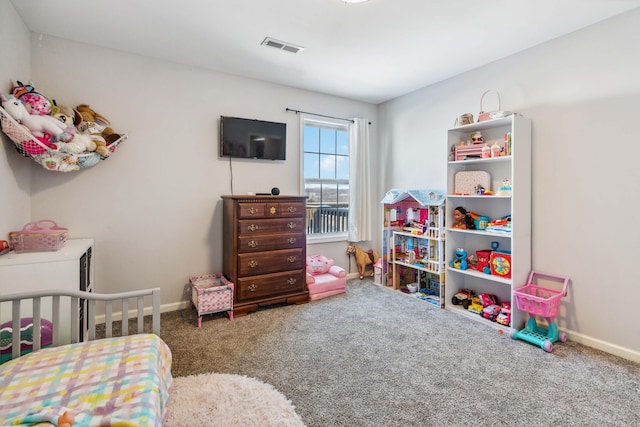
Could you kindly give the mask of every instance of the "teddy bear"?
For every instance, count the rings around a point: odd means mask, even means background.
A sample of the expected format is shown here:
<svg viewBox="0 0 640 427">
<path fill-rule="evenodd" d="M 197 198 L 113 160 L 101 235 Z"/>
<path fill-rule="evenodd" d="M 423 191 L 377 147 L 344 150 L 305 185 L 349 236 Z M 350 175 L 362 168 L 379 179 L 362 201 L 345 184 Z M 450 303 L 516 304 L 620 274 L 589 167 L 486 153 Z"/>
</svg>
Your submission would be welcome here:
<svg viewBox="0 0 640 427">
<path fill-rule="evenodd" d="M 76 107 L 76 111 L 80 114 L 82 121 L 77 126 L 80 132 L 91 137 L 97 146 L 95 151 L 103 157 L 108 157 L 111 153 L 108 146 L 122 137 L 114 131 L 109 120 L 95 111 L 87 104 L 81 104 Z"/>
</svg>

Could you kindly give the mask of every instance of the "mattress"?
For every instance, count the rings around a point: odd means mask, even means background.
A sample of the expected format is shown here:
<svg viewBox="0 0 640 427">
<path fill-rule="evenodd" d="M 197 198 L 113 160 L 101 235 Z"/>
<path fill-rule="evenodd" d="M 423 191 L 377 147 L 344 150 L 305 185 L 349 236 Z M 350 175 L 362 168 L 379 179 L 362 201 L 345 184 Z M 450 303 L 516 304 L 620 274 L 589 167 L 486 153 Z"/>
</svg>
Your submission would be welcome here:
<svg viewBox="0 0 640 427">
<path fill-rule="evenodd" d="M 75 415 L 74 427 L 109 425 L 128 426 L 159 426 L 163 424 L 172 381 L 171 370 L 171 350 L 156 334 L 139 334 L 80 343 L 45 349 L 26 355 L 0 366 L 0 425 L 57 425 L 58 417 L 69 411 Z"/>
</svg>

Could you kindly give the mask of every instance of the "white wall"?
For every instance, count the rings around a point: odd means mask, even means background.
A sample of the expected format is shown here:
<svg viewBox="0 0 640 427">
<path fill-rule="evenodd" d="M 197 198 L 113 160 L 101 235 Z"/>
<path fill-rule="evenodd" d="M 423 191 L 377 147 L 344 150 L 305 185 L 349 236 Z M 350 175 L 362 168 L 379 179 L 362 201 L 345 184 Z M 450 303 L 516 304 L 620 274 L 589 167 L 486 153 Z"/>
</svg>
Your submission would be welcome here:
<svg viewBox="0 0 640 427">
<path fill-rule="evenodd" d="M 115 130 L 126 132 L 129 136 L 110 158 L 91 169 L 68 173 L 54 173 L 38 167 L 33 168 L 31 201 L 33 218 L 51 218 L 69 229 L 71 237 L 93 237 L 95 241 L 95 279 L 97 292 L 118 291 L 159 286 L 162 290 L 162 303 L 166 305 L 186 300 L 183 291 L 189 275 L 220 271 L 222 264 L 222 212 L 220 195 L 231 193 L 231 174 L 234 193 L 267 192 L 277 185 L 283 194 L 299 194 L 299 119 L 296 114 L 285 111 L 286 107 L 344 117 L 368 117 L 375 123 L 376 107 L 372 105 L 104 49 L 56 38 L 33 34 L 32 39 L 32 69 L 37 88 L 63 105 L 75 106 L 85 102 L 110 120 Z M 220 114 L 288 123 L 287 161 L 281 162 L 233 159 L 231 173 L 229 159 L 218 158 L 218 121 Z M 346 268 L 345 243 L 333 245 L 338 263 Z M 320 251 L 332 257 L 331 247 Z"/>
<path fill-rule="evenodd" d="M 640 360 L 640 323 L 637 316 L 640 287 L 638 283 L 637 260 L 639 234 L 636 218 L 639 147 L 637 129 L 640 100 L 640 9 L 630 12 L 470 72 L 390 101 L 379 107 L 379 140 L 392 160 L 385 179 L 388 187 L 413 188 L 423 185 L 445 188 L 446 132 L 459 114 L 470 112 L 477 118 L 481 94 L 488 89 L 496 89 L 502 94 L 502 109 L 519 112 L 533 120 L 533 188 L 532 263 L 533 269 L 568 276 L 572 279 L 568 297 L 564 299 L 559 325 L 570 333 L 570 338 L 636 360 Z"/>
<path fill-rule="evenodd" d="M 86 102 L 111 120 L 116 130 L 128 132 L 129 137 L 110 159 L 92 169 L 68 174 L 48 172 L 17 154 L 3 134 L 0 155 L 0 229 L 5 234 L 32 219 L 52 218 L 70 229 L 70 236 L 96 238 L 96 290 L 106 292 L 160 286 L 165 306 L 185 300 L 182 291 L 189 274 L 217 271 L 221 268 L 221 222 L 220 195 L 230 193 L 229 161 L 217 158 L 217 118 L 222 114 L 287 122 L 289 141 L 286 163 L 233 161 L 234 192 L 238 194 L 281 188 L 283 194 L 299 194 L 298 117 L 285 111 L 286 107 L 345 117 L 369 117 L 372 122 L 373 171 L 379 171 L 375 200 L 380 200 L 387 188 L 445 187 L 446 131 L 460 113 L 470 112 L 477 116 L 480 96 L 487 88 L 500 90 L 503 108 L 519 112 L 533 119 L 533 264 L 536 269 L 571 276 L 573 283 L 558 321 L 572 339 L 640 361 L 640 327 L 635 310 L 640 294 L 634 262 L 638 235 L 633 214 L 639 150 L 634 126 L 640 101 L 640 54 L 639 9 L 489 65 L 375 107 L 367 104 L 178 65 L 44 36 L 42 40 L 29 35 L 8 0 L 0 0 L 0 45 L 4 60 L 0 64 L 0 90 L 9 91 L 12 80 L 32 78 L 42 92 L 72 106 Z M 347 269 L 343 243 L 309 247 L 308 253 L 327 253 Z M 379 250 L 379 229 L 374 245 Z"/>
<path fill-rule="evenodd" d="M 4 133 L 0 133 L 0 240 L 7 240 L 9 231 L 19 230 L 30 218 L 30 169 L 31 165 L 24 161 L 17 153 L 12 142 Z M 0 0 L 0 50 L 2 57 L 0 64 L 0 93 L 10 93 L 16 75 L 28 81 L 31 75 L 30 44 L 30 33 L 13 7 L 9 0 Z"/>
</svg>

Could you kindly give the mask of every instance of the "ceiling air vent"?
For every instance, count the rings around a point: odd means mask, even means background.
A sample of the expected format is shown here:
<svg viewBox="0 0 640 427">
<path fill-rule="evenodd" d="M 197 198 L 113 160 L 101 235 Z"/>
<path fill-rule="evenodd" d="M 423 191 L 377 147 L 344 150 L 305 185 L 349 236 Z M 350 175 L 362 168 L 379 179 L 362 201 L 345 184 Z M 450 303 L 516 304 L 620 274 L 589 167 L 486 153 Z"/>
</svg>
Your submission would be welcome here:
<svg viewBox="0 0 640 427">
<path fill-rule="evenodd" d="M 281 50 L 293 53 L 297 53 L 305 49 L 303 47 L 284 42 L 267 37 L 266 37 L 261 44 L 267 46 L 275 48 Z"/>
</svg>

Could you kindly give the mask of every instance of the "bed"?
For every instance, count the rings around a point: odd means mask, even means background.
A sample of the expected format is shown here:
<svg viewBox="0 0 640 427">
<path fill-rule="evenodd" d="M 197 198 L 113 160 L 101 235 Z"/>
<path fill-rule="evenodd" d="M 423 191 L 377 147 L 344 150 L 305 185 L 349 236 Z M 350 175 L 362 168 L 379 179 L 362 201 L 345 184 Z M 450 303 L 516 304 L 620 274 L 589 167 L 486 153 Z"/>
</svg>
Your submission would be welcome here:
<svg viewBox="0 0 640 427">
<path fill-rule="evenodd" d="M 21 333 L 12 334 L 10 360 L 0 365 L 0 425 L 71 425 L 75 427 L 112 425 L 125 426 L 161 426 L 165 418 L 171 384 L 171 351 L 160 337 L 159 289 L 115 294 L 100 294 L 77 291 L 63 291 L 35 292 L 11 295 L 0 295 L 0 319 L 6 319 L 11 312 L 10 328 Z M 72 314 L 70 325 L 60 325 L 60 308 L 70 306 L 60 302 L 69 297 Z M 129 314 L 128 303 L 132 299 L 137 302 L 136 316 L 130 322 L 137 320 L 137 331 L 129 335 Z M 151 326 L 144 321 L 145 298 L 152 301 Z M 96 327 L 97 308 L 102 308 L 104 323 Z M 71 343 L 60 345 L 61 337 L 70 336 Z M 113 306 L 120 310 L 115 316 L 120 322 L 114 325 Z M 51 324 L 50 339 L 43 339 L 43 331 L 49 335 L 47 328 Z M 82 321 L 81 313 L 93 314 Z M 29 319 L 29 326 L 25 327 L 24 319 Z"/>
</svg>

